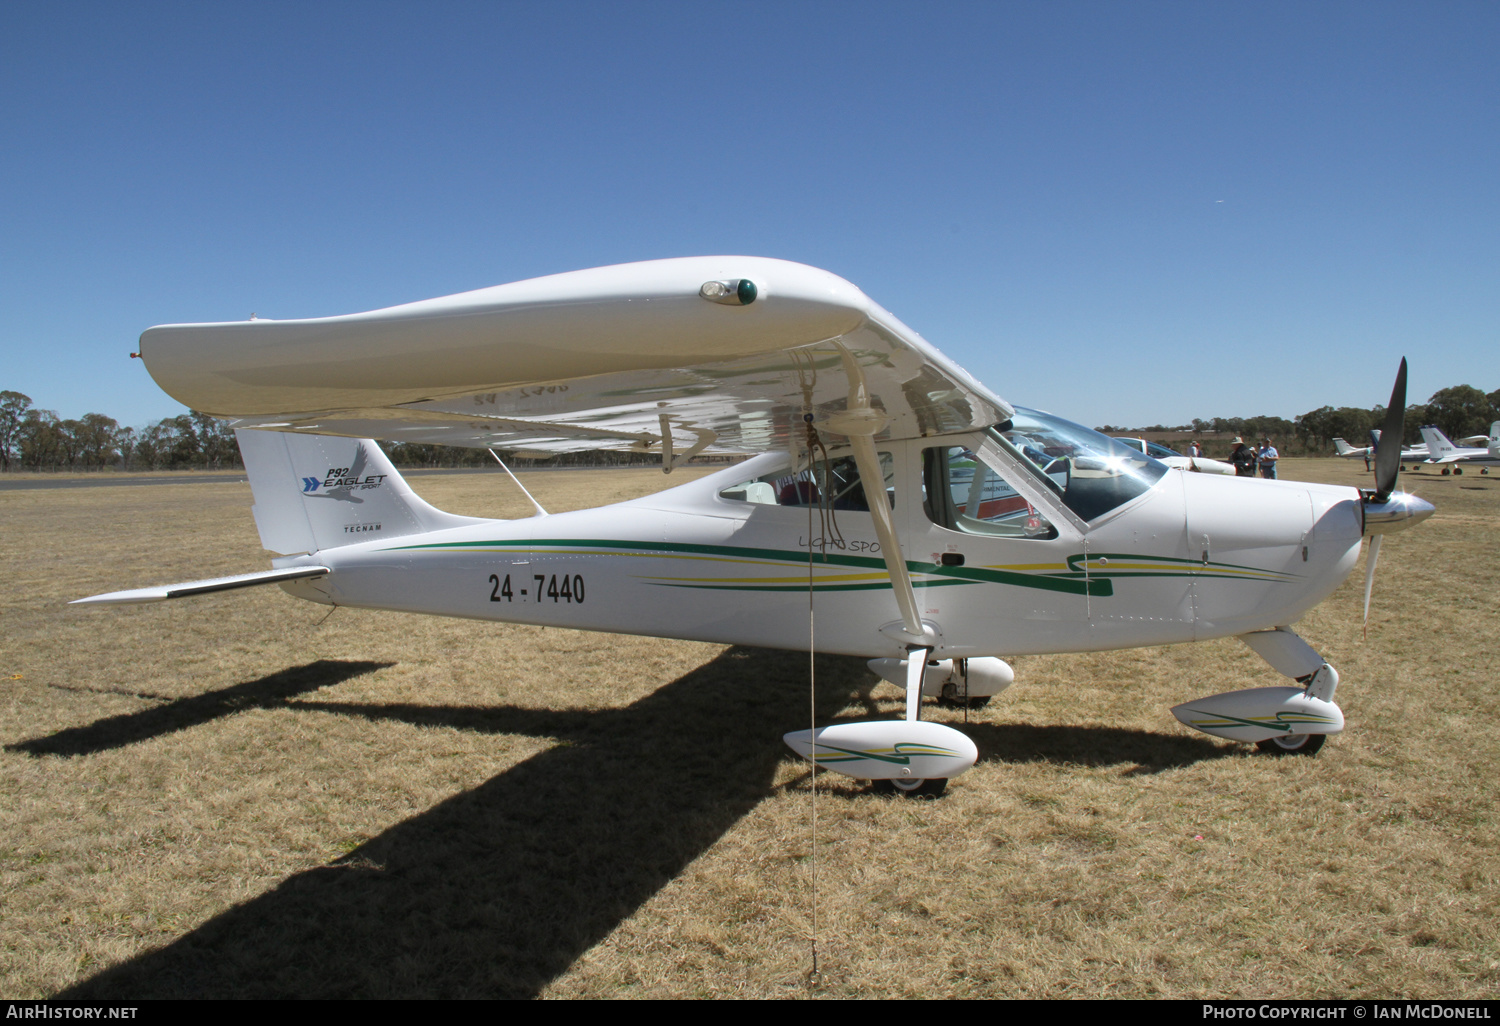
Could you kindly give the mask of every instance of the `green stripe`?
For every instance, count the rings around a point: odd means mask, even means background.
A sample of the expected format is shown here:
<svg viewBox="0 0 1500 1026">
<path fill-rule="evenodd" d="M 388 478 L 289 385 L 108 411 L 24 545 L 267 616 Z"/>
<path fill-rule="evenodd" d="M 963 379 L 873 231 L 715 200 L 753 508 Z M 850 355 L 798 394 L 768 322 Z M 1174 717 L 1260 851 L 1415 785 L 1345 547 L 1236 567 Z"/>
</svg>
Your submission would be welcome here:
<svg viewBox="0 0 1500 1026">
<path fill-rule="evenodd" d="M 698 584 L 656 581 L 648 581 L 647 583 L 657 586 L 706 590 L 719 590 L 761 592 L 805 592 L 807 588 L 806 584 L 790 585 L 759 585 L 748 583 L 739 585 L 723 584 Z M 884 582 L 855 584 L 822 584 L 815 582 L 815 591 L 889 590 L 892 586 L 888 580 Z M 975 583 L 970 581 L 942 581 L 940 582 L 926 582 L 918 587 L 960 586 Z"/>
<path fill-rule="evenodd" d="M 915 588 L 964 583 L 987 583 L 1098 597 L 1113 596 L 1113 578 L 1172 578 L 1196 576 L 1198 567 L 1241 572 L 1212 574 L 1213 578 L 1270 581 L 1296 580 L 1296 575 L 1241 565 L 1171 557 L 1122 553 L 1081 553 L 1066 557 L 1067 573 L 1032 574 L 982 567 L 951 567 L 907 560 L 907 572 L 949 580 L 912 581 Z M 683 543 L 588 539 L 524 539 L 434 543 L 394 546 L 383 551 L 424 550 L 463 550 L 505 548 L 529 549 L 551 547 L 606 549 L 762 559 L 805 566 L 808 554 L 804 551 Z M 1088 569 L 1083 564 L 1109 558 L 1125 560 L 1144 560 L 1179 565 L 1182 569 L 1169 571 Z M 885 569 L 883 558 L 834 553 L 814 553 L 815 562 L 828 566 Z M 769 590 L 806 591 L 805 586 L 761 587 L 694 585 L 673 585 L 714 590 Z M 859 590 L 890 587 L 886 584 L 824 586 L 819 590 Z"/>
<path fill-rule="evenodd" d="M 1210 717 L 1212 719 L 1196 721 L 1193 725 L 1200 728 L 1222 728 L 1235 724 L 1251 727 L 1282 730 L 1290 733 L 1296 726 L 1328 724 L 1335 722 L 1332 718 L 1312 713 L 1286 712 L 1278 713 L 1274 721 L 1245 719 L 1226 714 L 1210 714 L 1192 708 L 1191 712 Z"/>
<path fill-rule="evenodd" d="M 1114 571 L 1096 566 L 1087 572 L 1092 576 L 1101 577 L 1146 576 L 1194 576 L 1198 567 L 1237 571 L 1253 576 L 1214 574 L 1216 578 L 1247 579 L 1264 579 L 1268 576 L 1288 580 L 1297 579 L 1298 575 L 1281 571 L 1269 570 L 1246 565 L 1217 562 L 1205 562 L 1200 559 L 1111 552 L 1078 554 L 1067 557 L 1066 562 L 1070 569 L 1076 572 L 1083 572 L 1084 568 L 1078 564 L 1085 562 L 1096 562 L 1102 559 L 1114 559 L 1138 561 L 1147 560 L 1155 562 L 1182 565 L 1184 572 L 1172 573 L 1161 571 Z"/>
<path fill-rule="evenodd" d="M 553 546 L 579 548 L 588 547 L 764 559 L 806 565 L 807 553 L 800 551 L 681 543 L 583 539 L 535 539 L 527 540 L 432 543 L 391 547 L 388 551 L 424 549 L 448 549 L 455 550 L 502 547 L 539 548 Z M 1071 577 L 1034 575 L 986 568 L 954 567 L 907 561 L 907 572 L 974 582 L 1003 584 L 1041 590 L 1106 597 L 1113 594 L 1112 583 L 1106 579 L 1086 577 L 1082 571 Z M 815 562 L 824 565 L 884 569 L 886 565 L 882 558 L 847 555 L 840 553 L 816 553 Z M 934 586 L 935 582 L 914 582 L 915 587 Z"/>
<path fill-rule="evenodd" d="M 902 742 L 893 746 L 895 754 L 887 755 L 869 751 L 844 749 L 817 739 L 813 753 L 814 759 L 817 763 L 838 762 L 865 759 L 899 765 L 910 765 L 910 757 L 935 756 L 939 757 L 956 755 L 953 751 L 933 746 Z M 840 755 L 825 755 L 818 752 L 819 748 L 829 750 Z"/>
</svg>

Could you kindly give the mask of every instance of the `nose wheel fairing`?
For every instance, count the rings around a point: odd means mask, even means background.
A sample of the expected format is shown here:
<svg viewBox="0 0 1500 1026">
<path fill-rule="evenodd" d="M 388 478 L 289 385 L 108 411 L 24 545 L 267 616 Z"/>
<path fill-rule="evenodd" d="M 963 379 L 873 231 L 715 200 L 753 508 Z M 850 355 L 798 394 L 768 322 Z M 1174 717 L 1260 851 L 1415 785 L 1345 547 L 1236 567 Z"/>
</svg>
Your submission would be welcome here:
<svg viewBox="0 0 1500 1026">
<path fill-rule="evenodd" d="M 1303 687 L 1276 686 L 1229 692 L 1181 704 L 1172 709 L 1173 714 L 1184 724 L 1202 732 L 1231 740 L 1254 743 L 1313 734 L 1333 734 L 1344 728 L 1343 714 L 1336 704 L 1311 697 Z"/>
<path fill-rule="evenodd" d="M 1315 753 L 1322 743 L 1307 741 L 1309 736 L 1335 734 L 1344 729 L 1344 716 L 1334 700 L 1339 680 L 1338 673 L 1306 642 L 1286 627 L 1240 635 L 1241 640 L 1281 674 L 1297 681 L 1300 687 L 1286 686 L 1265 687 L 1228 692 L 1180 704 L 1171 710 L 1178 720 L 1196 730 L 1230 740 L 1276 746 L 1276 751 Z"/>
</svg>

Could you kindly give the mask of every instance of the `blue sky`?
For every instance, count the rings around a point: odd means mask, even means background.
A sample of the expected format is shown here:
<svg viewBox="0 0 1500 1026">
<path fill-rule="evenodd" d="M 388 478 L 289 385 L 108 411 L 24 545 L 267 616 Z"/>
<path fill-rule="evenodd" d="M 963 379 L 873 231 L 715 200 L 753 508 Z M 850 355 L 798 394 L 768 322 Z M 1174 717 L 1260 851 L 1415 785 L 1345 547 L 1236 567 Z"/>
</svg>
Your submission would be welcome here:
<svg viewBox="0 0 1500 1026">
<path fill-rule="evenodd" d="M 134 426 L 182 411 L 128 355 L 142 330 L 156 323 L 343 314 L 577 268 L 675 255 L 742 253 L 802 260 L 848 278 L 1006 398 L 1088 423 L 1139 424 L 1384 403 L 1400 356 L 1410 356 L 1413 401 L 1454 383 L 1500 388 L 1500 73 L 1500 3 L 605 3 L 124 4 L 11 1 L 0 10 L 0 384 L 67 418 L 100 411 Z"/>
</svg>

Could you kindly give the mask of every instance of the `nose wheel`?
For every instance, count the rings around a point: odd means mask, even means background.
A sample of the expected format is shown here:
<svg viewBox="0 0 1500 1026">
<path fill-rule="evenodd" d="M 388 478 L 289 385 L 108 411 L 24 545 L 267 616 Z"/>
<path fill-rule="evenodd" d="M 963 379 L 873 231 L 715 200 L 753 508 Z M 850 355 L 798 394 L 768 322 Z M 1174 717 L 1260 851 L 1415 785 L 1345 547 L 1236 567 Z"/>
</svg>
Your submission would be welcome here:
<svg viewBox="0 0 1500 1026">
<path fill-rule="evenodd" d="M 915 799 L 930 799 L 939 797 L 945 792 L 948 778 L 907 779 L 899 778 L 873 781 L 877 792 L 892 793 Z"/>
<path fill-rule="evenodd" d="M 1256 745 L 1258 750 L 1275 755 L 1303 755 L 1310 756 L 1316 754 L 1326 741 L 1327 735 L 1321 734 L 1293 734 L 1260 741 Z"/>
</svg>

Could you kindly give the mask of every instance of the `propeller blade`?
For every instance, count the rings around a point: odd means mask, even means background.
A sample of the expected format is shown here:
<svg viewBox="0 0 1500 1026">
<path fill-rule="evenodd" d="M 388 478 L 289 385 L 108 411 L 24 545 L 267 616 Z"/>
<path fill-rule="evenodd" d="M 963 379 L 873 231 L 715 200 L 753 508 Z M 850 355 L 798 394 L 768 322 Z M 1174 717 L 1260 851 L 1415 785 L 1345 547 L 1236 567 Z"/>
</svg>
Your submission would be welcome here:
<svg viewBox="0 0 1500 1026">
<path fill-rule="evenodd" d="M 1404 417 L 1406 401 L 1407 362 L 1404 356 L 1401 361 L 1380 437 L 1386 442 L 1377 448 L 1375 464 L 1375 503 L 1384 503 L 1395 488 L 1400 466 L 1401 448 L 1404 438 Z"/>
<path fill-rule="evenodd" d="M 1364 598 L 1364 620 L 1363 637 L 1367 642 L 1368 630 L 1368 619 L 1374 578 L 1383 534 L 1374 534 L 1371 539 L 1367 555 Z"/>
</svg>

